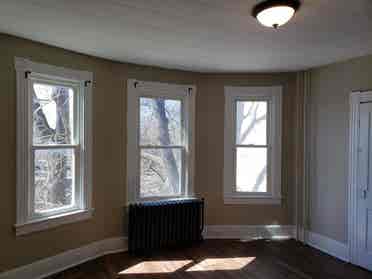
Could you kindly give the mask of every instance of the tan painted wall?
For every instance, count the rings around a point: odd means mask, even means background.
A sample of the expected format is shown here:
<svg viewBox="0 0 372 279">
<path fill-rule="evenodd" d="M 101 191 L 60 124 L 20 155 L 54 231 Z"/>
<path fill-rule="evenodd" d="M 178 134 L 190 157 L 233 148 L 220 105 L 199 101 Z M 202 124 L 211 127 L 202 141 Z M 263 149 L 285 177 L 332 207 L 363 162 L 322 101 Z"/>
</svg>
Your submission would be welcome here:
<svg viewBox="0 0 372 279">
<path fill-rule="evenodd" d="M 123 235 L 123 216 L 126 187 L 125 183 L 126 155 L 126 79 L 131 78 L 167 82 L 196 84 L 198 88 L 197 98 L 196 127 L 196 191 L 199 196 L 205 197 L 207 206 L 206 215 L 207 224 L 292 224 L 293 217 L 293 168 L 296 164 L 294 154 L 293 135 L 295 130 L 296 90 L 296 74 L 228 75 L 209 75 L 112 62 L 9 36 L 0 34 L 0 103 L 2 108 L 0 112 L 0 125 L 2 132 L 0 139 L 0 164 L 1 176 L 0 199 L 0 272 L 9 269 L 102 239 Z M 93 143 L 93 167 L 94 171 L 93 182 L 93 205 L 95 209 L 94 217 L 90 220 L 20 237 L 15 236 L 13 229 L 16 217 L 16 86 L 14 64 L 14 56 L 29 58 L 35 61 L 60 66 L 90 71 L 94 72 L 93 125 L 94 130 Z M 281 84 L 285 85 L 284 96 L 283 158 L 283 194 L 285 198 L 282 206 L 256 206 L 223 205 L 222 192 L 224 94 L 223 85 L 273 85 Z"/>
<path fill-rule="evenodd" d="M 310 115 L 310 130 L 311 136 L 310 155 L 310 230 L 341 242 L 347 243 L 347 184 L 348 168 L 349 100 L 350 92 L 354 90 L 363 90 L 372 89 L 372 55 L 311 70 L 311 96 L 309 101 Z"/>
<path fill-rule="evenodd" d="M 198 146 L 196 166 L 197 172 L 196 182 L 198 195 L 207 198 L 207 222 L 212 225 L 229 224 L 291 224 L 293 217 L 293 198 L 292 193 L 294 172 L 292 172 L 294 166 L 294 137 L 296 98 L 296 74 L 279 74 L 275 75 L 255 74 L 246 75 L 242 74 L 219 74 L 217 75 L 206 75 L 198 89 L 200 95 L 197 101 L 197 130 Z M 283 147 L 282 193 L 284 199 L 282 206 L 270 205 L 223 205 L 223 181 L 224 113 L 224 85 L 239 86 L 255 86 L 284 85 L 283 104 Z"/>
</svg>

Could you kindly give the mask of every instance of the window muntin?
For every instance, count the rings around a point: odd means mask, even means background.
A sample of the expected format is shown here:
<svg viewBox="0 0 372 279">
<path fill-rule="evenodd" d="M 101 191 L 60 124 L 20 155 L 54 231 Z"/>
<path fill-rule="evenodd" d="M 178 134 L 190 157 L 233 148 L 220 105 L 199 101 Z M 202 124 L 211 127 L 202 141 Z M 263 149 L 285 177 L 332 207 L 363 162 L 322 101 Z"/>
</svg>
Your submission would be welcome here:
<svg viewBox="0 0 372 279">
<path fill-rule="evenodd" d="M 140 180 L 140 198 L 171 197 L 182 195 L 183 189 L 183 176 L 184 168 L 183 164 L 184 158 L 184 146 L 183 133 L 184 127 L 182 114 L 183 110 L 182 100 L 177 99 L 146 97 L 139 97 L 140 127 L 139 132 Z"/>
<path fill-rule="evenodd" d="M 235 145 L 234 149 L 235 155 L 235 186 L 234 191 L 238 192 L 257 193 L 265 193 L 268 191 L 267 184 L 267 178 L 268 142 L 267 138 L 269 137 L 268 124 L 268 102 L 263 100 L 237 100 L 235 103 Z"/>
<path fill-rule="evenodd" d="M 37 74 L 29 77 L 28 81 L 30 90 L 30 100 L 29 105 L 31 114 L 30 118 L 32 122 L 30 131 L 31 137 L 31 154 L 30 167 L 31 173 L 29 189 L 29 219 L 36 219 L 61 213 L 76 210 L 82 207 L 81 186 L 81 180 L 78 179 L 80 165 L 80 139 L 79 134 L 80 128 L 80 122 L 77 116 L 79 115 L 79 94 L 80 84 L 77 82 L 71 82 L 61 81 L 56 78 L 39 77 Z"/>
</svg>

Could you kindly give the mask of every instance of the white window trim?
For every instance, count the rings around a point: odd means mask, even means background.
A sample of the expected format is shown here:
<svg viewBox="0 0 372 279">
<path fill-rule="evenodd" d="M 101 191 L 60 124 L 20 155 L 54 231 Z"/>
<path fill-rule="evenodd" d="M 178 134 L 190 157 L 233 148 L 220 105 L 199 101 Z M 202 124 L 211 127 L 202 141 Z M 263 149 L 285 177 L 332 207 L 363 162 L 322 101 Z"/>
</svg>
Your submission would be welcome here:
<svg viewBox="0 0 372 279">
<path fill-rule="evenodd" d="M 282 109 L 282 86 L 256 87 L 245 87 L 225 86 L 225 119 L 224 142 L 224 204 L 281 204 L 282 197 L 281 194 L 281 149 Z M 235 179 L 235 161 L 233 148 L 235 148 L 235 102 L 238 100 L 269 100 L 269 105 L 270 117 L 268 122 L 271 135 L 268 144 L 269 159 L 268 168 L 269 177 L 268 178 L 268 188 L 272 190 L 267 193 L 238 193 L 234 191 Z"/>
<path fill-rule="evenodd" d="M 152 200 L 166 200 L 176 198 L 189 198 L 194 196 L 194 150 L 195 138 L 194 134 L 196 86 L 192 85 L 183 85 L 144 81 L 140 81 L 133 79 L 128 79 L 127 84 L 127 128 L 125 132 L 127 137 L 127 204 L 143 201 Z M 178 98 L 182 99 L 185 110 L 185 124 L 187 132 L 185 133 L 186 139 L 186 154 L 184 163 L 186 164 L 186 176 L 184 180 L 184 192 L 182 196 L 166 197 L 158 197 L 143 199 L 139 198 L 139 190 L 140 180 L 139 169 L 140 163 L 138 154 L 139 150 L 138 125 L 139 127 L 139 98 L 143 96 L 148 97 Z"/>
<path fill-rule="evenodd" d="M 17 212 L 15 228 L 16 235 L 22 235 L 33 232 L 49 229 L 60 225 L 79 221 L 87 219 L 91 217 L 93 212 L 92 203 L 92 92 L 93 74 L 90 72 L 73 70 L 34 62 L 24 58 L 15 57 L 15 63 L 17 86 L 17 191 L 16 195 L 17 199 Z M 30 137 L 30 112 L 28 90 L 28 76 L 33 74 L 63 80 L 70 82 L 79 83 L 83 89 L 78 93 L 83 94 L 82 100 L 83 116 L 79 119 L 83 119 L 81 124 L 83 128 L 84 139 L 79 148 L 84 149 L 83 156 L 79 158 L 85 168 L 81 171 L 83 180 L 82 191 L 83 189 L 81 206 L 75 210 L 66 212 L 56 211 L 56 214 L 35 219 L 30 219 L 29 193 L 31 178 L 31 173 L 29 159 L 29 154 L 31 146 Z"/>
</svg>

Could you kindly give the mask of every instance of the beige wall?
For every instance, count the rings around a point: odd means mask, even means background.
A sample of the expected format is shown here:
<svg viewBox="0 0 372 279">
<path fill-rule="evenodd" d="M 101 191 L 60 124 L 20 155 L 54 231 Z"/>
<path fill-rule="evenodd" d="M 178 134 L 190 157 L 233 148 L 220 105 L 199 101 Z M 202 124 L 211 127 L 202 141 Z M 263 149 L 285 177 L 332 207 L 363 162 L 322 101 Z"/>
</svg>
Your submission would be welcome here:
<svg viewBox="0 0 372 279">
<path fill-rule="evenodd" d="M 296 74 L 228 75 L 209 75 L 113 62 L 83 55 L 17 38 L 0 34 L 0 117 L 2 132 L 0 139 L 0 168 L 1 172 L 0 203 L 0 272 L 9 269 L 105 238 L 123 235 L 123 216 L 126 187 L 125 183 L 126 155 L 126 79 L 131 78 L 156 81 L 193 84 L 197 85 L 196 140 L 196 193 L 206 198 L 206 224 L 293 224 L 293 194 L 295 157 L 294 132 L 296 128 L 295 118 L 296 104 Z M 95 209 L 94 217 L 90 220 L 20 237 L 15 237 L 13 226 L 16 220 L 16 87 L 14 61 L 15 56 L 29 58 L 35 61 L 60 66 L 90 71 L 94 72 L 93 125 L 94 130 L 93 143 L 93 205 Z M 224 96 L 223 85 L 273 85 L 284 84 L 283 171 L 283 190 L 284 200 L 281 206 L 261 205 L 223 205 L 222 192 Z"/>
<path fill-rule="evenodd" d="M 349 100 L 350 92 L 354 90 L 363 90 L 372 89 L 372 56 L 367 56 L 311 70 L 311 95 L 309 100 L 310 118 L 310 133 L 311 137 L 310 150 L 310 230 L 342 242 L 347 243 L 347 186 L 348 166 Z"/>
<path fill-rule="evenodd" d="M 203 81 L 198 88 L 200 96 L 197 101 L 197 130 L 198 146 L 196 167 L 197 171 L 196 183 L 198 194 L 206 198 L 207 218 L 207 223 L 212 225 L 227 224 L 292 224 L 293 214 L 293 191 L 294 179 L 294 153 L 295 149 L 294 142 L 296 95 L 296 74 L 276 74 L 270 75 L 266 74 L 252 74 L 248 75 L 240 74 L 204 75 Z M 282 205 L 223 205 L 223 162 L 224 116 L 224 85 L 242 86 L 284 85 L 283 130 L 283 147 L 282 194 L 284 198 Z"/>
</svg>

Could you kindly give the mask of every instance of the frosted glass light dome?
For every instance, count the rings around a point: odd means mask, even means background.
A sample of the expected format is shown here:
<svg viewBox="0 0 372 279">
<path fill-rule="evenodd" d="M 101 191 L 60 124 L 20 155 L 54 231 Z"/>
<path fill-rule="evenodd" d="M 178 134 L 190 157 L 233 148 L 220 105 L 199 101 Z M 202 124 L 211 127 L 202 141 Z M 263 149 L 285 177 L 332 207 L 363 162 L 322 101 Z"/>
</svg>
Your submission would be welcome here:
<svg viewBox="0 0 372 279">
<path fill-rule="evenodd" d="M 271 27 L 276 28 L 283 25 L 289 21 L 293 16 L 300 5 L 300 1 L 291 0 L 293 1 L 285 0 L 270 0 L 263 2 L 254 7 L 252 14 L 261 24 L 267 27 Z"/>
</svg>

